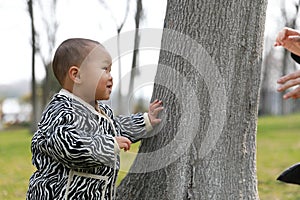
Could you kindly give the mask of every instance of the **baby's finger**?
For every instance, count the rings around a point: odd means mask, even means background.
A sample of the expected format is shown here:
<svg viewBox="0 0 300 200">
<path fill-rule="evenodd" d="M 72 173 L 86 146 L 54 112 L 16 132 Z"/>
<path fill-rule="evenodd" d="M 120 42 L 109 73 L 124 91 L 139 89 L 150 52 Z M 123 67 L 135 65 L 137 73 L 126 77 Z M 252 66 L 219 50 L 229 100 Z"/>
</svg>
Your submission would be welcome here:
<svg viewBox="0 0 300 200">
<path fill-rule="evenodd" d="M 149 106 L 149 112 L 153 113 L 155 110 L 156 109 L 162 106 L 161 105 L 161 104 L 156 103 L 156 104 Z"/>
<path fill-rule="evenodd" d="M 154 101 L 150 103 L 149 108 L 151 108 L 156 104 L 158 104 L 156 103 L 160 100 L 157 99 L 155 100 Z"/>
<path fill-rule="evenodd" d="M 126 141 L 127 145 L 127 149 L 125 150 L 130 150 L 131 145 L 131 141 L 129 139 Z"/>
<path fill-rule="evenodd" d="M 130 142 L 125 142 L 123 147 L 124 151 L 126 151 L 130 150 L 130 146 L 131 146 Z"/>
<path fill-rule="evenodd" d="M 160 119 L 154 119 L 153 118 L 152 123 L 154 126 L 158 124 L 163 120 Z"/>
<path fill-rule="evenodd" d="M 127 143 L 125 149 L 124 147 L 124 151 L 129 151 L 130 149 L 130 147 L 131 145 Z"/>
<path fill-rule="evenodd" d="M 155 113 L 158 115 L 164 108 L 165 107 L 160 106 L 162 107 L 159 107 L 155 109 Z"/>
<path fill-rule="evenodd" d="M 150 113 L 152 116 L 156 118 L 160 112 L 165 108 L 163 107 L 157 107 L 159 108 L 152 109 Z"/>
<path fill-rule="evenodd" d="M 158 101 L 157 99 L 157 101 L 150 105 L 150 109 L 154 110 L 155 109 L 161 106 L 162 105 L 162 101 Z"/>
</svg>

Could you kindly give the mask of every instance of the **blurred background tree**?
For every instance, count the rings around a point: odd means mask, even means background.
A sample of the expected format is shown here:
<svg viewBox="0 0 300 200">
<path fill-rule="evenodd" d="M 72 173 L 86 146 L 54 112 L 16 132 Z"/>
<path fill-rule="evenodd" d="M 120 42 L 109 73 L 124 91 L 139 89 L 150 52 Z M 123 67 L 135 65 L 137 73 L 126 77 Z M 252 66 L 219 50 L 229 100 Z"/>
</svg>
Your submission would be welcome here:
<svg viewBox="0 0 300 200">
<path fill-rule="evenodd" d="M 266 20 L 265 43 L 264 54 L 262 68 L 262 80 L 260 96 L 260 100 L 259 115 L 281 115 L 290 114 L 295 112 L 299 112 L 300 108 L 300 100 L 285 100 L 282 98 L 283 94 L 276 91 L 277 87 L 276 82 L 278 78 L 282 76 L 298 69 L 297 65 L 290 56 L 290 52 L 282 48 L 276 48 L 273 46 L 276 35 L 283 27 L 298 28 L 299 18 L 299 0 L 292 0 L 288 1 L 284 0 L 278 0 L 275 5 L 269 1 L 269 7 L 270 17 Z"/>
</svg>

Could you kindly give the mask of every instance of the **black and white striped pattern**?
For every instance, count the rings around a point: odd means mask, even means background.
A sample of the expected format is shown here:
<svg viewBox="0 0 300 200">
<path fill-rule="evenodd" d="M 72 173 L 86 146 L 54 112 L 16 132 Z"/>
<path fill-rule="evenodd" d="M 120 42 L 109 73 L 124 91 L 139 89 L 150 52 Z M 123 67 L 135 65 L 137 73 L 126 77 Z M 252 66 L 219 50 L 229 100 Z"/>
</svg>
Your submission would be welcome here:
<svg viewBox="0 0 300 200">
<path fill-rule="evenodd" d="M 32 139 L 31 149 L 32 151 L 32 163 L 37 169 L 30 179 L 27 195 L 27 199 L 43 199 L 47 200 L 58 199 L 113 199 L 114 187 L 119 166 L 119 156 L 114 149 L 114 139 L 115 135 L 128 137 L 133 143 L 144 137 L 146 133 L 144 117 L 141 113 L 128 116 L 114 117 L 113 113 L 109 106 L 99 102 L 99 107 L 106 115 L 102 115 L 72 96 L 65 92 L 61 92 L 55 95 L 45 110 L 43 114 L 37 130 Z"/>
</svg>

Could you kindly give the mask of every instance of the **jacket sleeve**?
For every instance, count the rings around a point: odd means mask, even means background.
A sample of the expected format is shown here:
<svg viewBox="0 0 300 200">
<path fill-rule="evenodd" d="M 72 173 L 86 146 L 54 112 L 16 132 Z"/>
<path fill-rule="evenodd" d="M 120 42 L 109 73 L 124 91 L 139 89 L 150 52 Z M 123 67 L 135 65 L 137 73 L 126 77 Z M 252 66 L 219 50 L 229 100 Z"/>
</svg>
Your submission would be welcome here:
<svg viewBox="0 0 300 200">
<path fill-rule="evenodd" d="M 138 113 L 136 114 L 132 114 L 128 116 L 122 115 L 120 115 L 116 117 L 114 117 L 114 122 L 117 130 L 122 136 L 126 137 L 132 141 L 132 142 L 136 142 L 143 138 L 147 138 L 147 132 L 151 131 L 152 127 L 150 122 L 148 118 L 148 114 L 146 113 Z"/>
<path fill-rule="evenodd" d="M 80 121 L 78 121 L 77 114 L 71 110 L 69 111 L 51 113 L 52 116 L 50 121 L 44 122 L 35 134 L 32 140 L 32 150 L 34 155 L 35 152 L 41 152 L 51 157 L 69 168 L 90 168 L 102 165 L 113 167 L 115 160 L 115 154 L 114 145 L 115 141 L 112 135 L 102 134 L 90 134 L 80 126 Z M 53 127 L 51 129 L 47 126 Z"/>
<path fill-rule="evenodd" d="M 112 120 L 116 129 L 117 133 L 115 134 L 120 135 L 126 137 L 133 143 L 138 141 L 143 138 L 146 138 L 148 134 L 146 133 L 152 130 L 153 128 L 148 117 L 148 113 L 139 113 L 128 115 L 121 115 L 115 116 L 111 108 L 106 104 L 99 102 L 99 108 L 103 110 Z"/>
<path fill-rule="evenodd" d="M 297 55 L 293 53 L 291 53 L 291 56 L 294 60 L 295 61 L 299 64 L 300 64 L 300 56 Z"/>
</svg>

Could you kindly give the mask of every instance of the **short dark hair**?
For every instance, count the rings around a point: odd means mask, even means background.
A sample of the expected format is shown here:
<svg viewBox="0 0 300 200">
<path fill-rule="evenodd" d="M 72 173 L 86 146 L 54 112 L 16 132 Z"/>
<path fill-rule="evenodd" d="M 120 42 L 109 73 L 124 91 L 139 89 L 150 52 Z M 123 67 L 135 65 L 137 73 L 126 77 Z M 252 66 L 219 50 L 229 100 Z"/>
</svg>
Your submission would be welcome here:
<svg viewBox="0 0 300 200">
<path fill-rule="evenodd" d="M 53 71 L 56 78 L 62 87 L 65 79 L 69 69 L 72 66 L 76 66 L 80 67 L 81 64 L 91 51 L 94 48 L 99 45 L 102 45 L 98 42 L 93 40 L 82 38 L 71 38 L 62 42 L 57 49 L 54 55 L 52 66 Z"/>
</svg>

